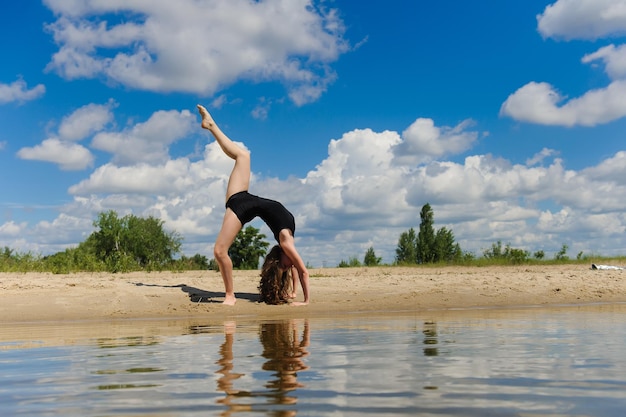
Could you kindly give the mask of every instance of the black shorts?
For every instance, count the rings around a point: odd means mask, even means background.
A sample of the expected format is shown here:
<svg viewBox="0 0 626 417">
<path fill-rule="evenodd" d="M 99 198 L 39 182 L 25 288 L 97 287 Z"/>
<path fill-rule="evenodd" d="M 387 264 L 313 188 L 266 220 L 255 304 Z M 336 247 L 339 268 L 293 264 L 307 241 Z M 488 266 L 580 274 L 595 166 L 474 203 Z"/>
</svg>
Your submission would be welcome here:
<svg viewBox="0 0 626 417">
<path fill-rule="evenodd" d="M 230 208 L 236 215 L 242 224 L 244 225 L 252 220 L 256 217 L 260 217 L 268 226 L 272 231 L 277 242 L 279 242 L 279 234 L 282 229 L 289 229 L 294 236 L 295 234 L 295 221 L 294 216 L 279 202 L 250 194 L 246 190 L 232 195 L 226 203 L 226 208 Z"/>
</svg>

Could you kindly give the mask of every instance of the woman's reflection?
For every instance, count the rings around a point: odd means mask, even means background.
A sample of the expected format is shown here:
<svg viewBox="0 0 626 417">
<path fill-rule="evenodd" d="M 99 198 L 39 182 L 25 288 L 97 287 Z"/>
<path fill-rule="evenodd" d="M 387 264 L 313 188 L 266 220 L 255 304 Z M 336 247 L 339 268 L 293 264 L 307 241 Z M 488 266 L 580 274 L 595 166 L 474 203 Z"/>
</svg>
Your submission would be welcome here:
<svg viewBox="0 0 626 417">
<path fill-rule="evenodd" d="M 248 392 L 241 392 L 233 388 L 233 382 L 245 374 L 233 373 L 233 342 L 236 325 L 235 321 L 229 321 L 224 323 L 224 332 L 225 338 L 224 343 L 220 346 L 219 355 L 220 359 L 215 363 L 222 367 L 215 372 L 222 375 L 217 382 L 217 389 L 226 393 L 226 397 L 216 401 L 220 404 L 226 405 L 229 408 L 220 415 L 227 416 L 236 411 L 251 411 L 250 405 L 243 405 L 232 403 L 237 396 L 249 396 Z"/>
<path fill-rule="evenodd" d="M 307 350 L 310 339 L 310 331 L 308 319 L 302 320 L 290 320 L 262 323 L 259 330 L 259 337 L 263 349 L 262 356 L 268 360 L 261 366 L 263 370 L 272 372 L 271 379 L 263 386 L 269 390 L 240 391 L 234 388 L 233 383 L 245 374 L 231 372 L 234 366 L 233 361 L 233 344 L 236 327 L 235 322 L 224 322 L 224 331 L 225 339 L 220 348 L 220 359 L 216 362 L 221 368 L 216 372 L 222 375 L 217 382 L 218 390 L 226 393 L 225 397 L 217 401 L 229 408 L 221 414 L 227 416 L 234 412 L 247 411 L 253 411 L 253 404 L 236 404 L 236 399 L 255 397 L 267 397 L 272 405 L 291 405 L 297 403 L 297 398 L 287 394 L 303 385 L 297 381 L 297 372 L 308 369 L 303 360 L 309 354 Z M 275 411 L 272 415 L 281 416 L 295 416 L 297 411 L 280 409 Z M 301 330 L 303 336 L 299 336 Z"/>
<path fill-rule="evenodd" d="M 304 386 L 297 381 L 297 372 L 308 369 L 303 360 L 309 354 L 307 350 L 310 340 L 310 332 L 308 320 L 289 320 L 283 321 L 263 323 L 260 329 L 260 340 L 263 347 L 263 357 L 268 359 L 263 365 L 263 370 L 272 371 L 272 378 L 265 386 L 273 392 L 274 404 L 295 404 L 298 398 L 287 395 L 291 391 Z M 302 335 L 299 339 L 299 329 L 302 325 Z"/>
</svg>

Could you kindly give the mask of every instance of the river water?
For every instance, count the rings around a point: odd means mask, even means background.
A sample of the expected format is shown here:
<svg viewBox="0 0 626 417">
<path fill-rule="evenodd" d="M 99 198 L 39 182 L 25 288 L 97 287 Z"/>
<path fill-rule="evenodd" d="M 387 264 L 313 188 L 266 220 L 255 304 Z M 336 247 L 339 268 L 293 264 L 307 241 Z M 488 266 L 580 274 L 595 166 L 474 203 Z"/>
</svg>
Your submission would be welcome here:
<svg viewBox="0 0 626 417">
<path fill-rule="evenodd" d="M 453 416 L 593 416 L 622 417 L 626 411 L 626 304 L 541 308 L 427 311 L 400 314 L 360 315 L 269 321 L 259 321 L 248 318 L 218 322 L 191 320 L 131 320 L 112 322 L 76 322 L 3 325 L 0 331 L 0 416 Z"/>
</svg>

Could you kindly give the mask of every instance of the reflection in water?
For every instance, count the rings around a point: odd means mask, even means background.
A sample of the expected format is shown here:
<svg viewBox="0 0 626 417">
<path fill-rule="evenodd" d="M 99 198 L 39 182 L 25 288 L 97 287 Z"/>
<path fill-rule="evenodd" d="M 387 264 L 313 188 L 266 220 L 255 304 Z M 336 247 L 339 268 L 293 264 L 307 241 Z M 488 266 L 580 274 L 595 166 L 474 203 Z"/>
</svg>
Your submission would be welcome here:
<svg viewBox="0 0 626 417">
<path fill-rule="evenodd" d="M 424 322 L 424 328 L 423 333 L 425 336 L 423 342 L 426 346 L 423 351 L 425 356 L 438 356 L 439 352 L 437 347 L 435 347 L 438 343 L 437 326 L 435 322 Z"/>
<path fill-rule="evenodd" d="M 266 360 L 262 366 L 263 371 L 271 371 L 271 378 L 264 385 L 269 391 L 247 391 L 235 389 L 234 382 L 246 374 L 233 372 L 233 346 L 236 327 L 235 322 L 224 322 L 224 342 L 219 349 L 220 359 L 215 363 L 221 367 L 216 373 L 223 375 L 217 380 L 217 389 L 227 394 L 216 401 L 229 408 L 220 415 L 227 416 L 234 412 L 253 411 L 252 405 L 239 403 L 244 398 L 251 398 L 266 397 L 270 405 L 288 405 L 290 409 L 275 410 L 273 415 L 280 416 L 296 416 L 296 411 L 292 408 L 297 402 L 297 397 L 289 394 L 293 391 L 305 386 L 297 381 L 298 372 L 309 369 L 302 359 L 309 355 L 307 348 L 310 342 L 310 332 L 309 321 L 305 320 L 289 320 L 273 322 L 265 322 L 260 324 L 259 337 L 263 350 L 262 355 Z M 303 336 L 299 337 L 301 327 Z"/>
<path fill-rule="evenodd" d="M 626 304 L 606 306 L 462 312 L 449 316 L 439 312 L 387 317 L 362 316 L 309 319 L 310 323 L 302 319 L 266 323 L 241 318 L 234 322 L 181 322 L 174 333 L 165 321 L 147 327 L 145 321 L 129 322 L 121 332 L 107 328 L 101 333 L 90 331 L 77 340 L 74 323 L 41 329 L 30 327 L 32 335 L 55 334 L 54 339 L 28 339 L 31 348 L 22 348 L 25 340 L 5 336 L 14 326 L 2 328 L 6 342 L 0 342 L 0 415 L 5 416 L 125 417 L 130 416 L 296 416 L 407 416 L 424 415 L 445 417 L 513 416 L 622 417 L 626 408 L 626 356 L 624 352 Z M 47 346 L 48 341 L 70 340 L 59 346 Z M 72 339 L 62 335 L 71 331 Z"/>
<path fill-rule="evenodd" d="M 98 346 L 104 349 L 111 348 L 130 347 L 143 346 L 147 346 L 156 345 L 158 342 L 157 338 L 153 337 L 133 336 L 135 337 L 111 338 L 99 338 L 97 341 Z"/>
<path fill-rule="evenodd" d="M 235 322 L 224 322 L 224 331 L 225 339 L 219 350 L 220 359 L 215 363 L 222 367 L 216 372 L 223 375 L 217 380 L 217 389 L 226 393 L 226 397 L 217 400 L 218 403 L 227 406 L 228 410 L 222 413 L 223 416 L 227 416 L 236 411 L 251 411 L 250 405 L 238 405 L 232 401 L 238 396 L 248 396 L 249 393 L 236 390 L 233 387 L 233 382 L 245 374 L 233 373 L 233 342 L 236 326 Z"/>
<path fill-rule="evenodd" d="M 310 342 L 310 331 L 308 321 L 304 321 L 304 326 L 301 341 L 298 337 L 298 320 L 266 323 L 261 325 L 260 338 L 263 348 L 263 358 L 269 359 L 262 365 L 264 370 L 273 371 L 272 376 L 276 379 L 269 381 L 266 385 L 272 392 L 271 396 L 276 404 L 294 404 L 298 398 L 286 395 L 291 391 L 304 386 L 297 381 L 297 372 L 309 369 L 302 360 L 308 353 L 307 348 Z"/>
</svg>

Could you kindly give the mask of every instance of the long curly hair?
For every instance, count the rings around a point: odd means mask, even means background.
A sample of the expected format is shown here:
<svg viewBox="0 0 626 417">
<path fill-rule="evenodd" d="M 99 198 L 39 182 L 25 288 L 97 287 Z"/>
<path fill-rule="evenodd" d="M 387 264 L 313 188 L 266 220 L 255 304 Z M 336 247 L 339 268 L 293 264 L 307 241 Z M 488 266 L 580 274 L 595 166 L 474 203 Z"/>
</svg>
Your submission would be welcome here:
<svg viewBox="0 0 626 417">
<path fill-rule="evenodd" d="M 275 245 L 266 256 L 261 271 L 261 279 L 258 288 L 260 296 L 259 302 L 264 302 L 267 304 L 283 304 L 288 302 L 288 295 L 291 288 L 291 267 L 283 271 L 280 270 L 282 250 L 279 245 Z"/>
</svg>

